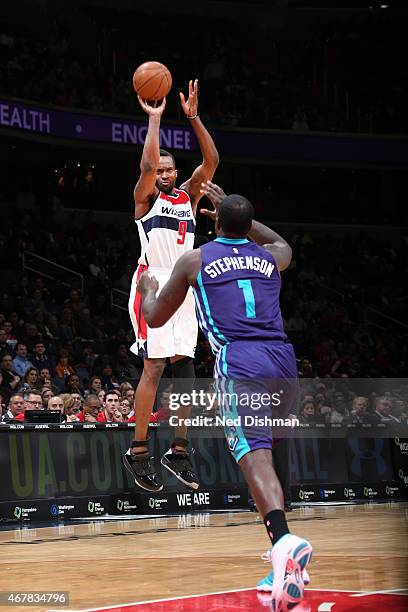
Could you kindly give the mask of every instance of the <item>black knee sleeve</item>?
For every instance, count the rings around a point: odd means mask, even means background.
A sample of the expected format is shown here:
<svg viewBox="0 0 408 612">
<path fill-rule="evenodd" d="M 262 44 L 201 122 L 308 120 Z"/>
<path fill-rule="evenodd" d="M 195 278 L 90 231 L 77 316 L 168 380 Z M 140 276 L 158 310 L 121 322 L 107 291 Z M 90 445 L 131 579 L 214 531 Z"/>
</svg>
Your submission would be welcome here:
<svg viewBox="0 0 408 612">
<path fill-rule="evenodd" d="M 185 357 L 172 364 L 173 386 L 173 391 L 177 393 L 191 393 L 194 387 L 195 381 L 195 372 L 192 357 Z"/>
</svg>

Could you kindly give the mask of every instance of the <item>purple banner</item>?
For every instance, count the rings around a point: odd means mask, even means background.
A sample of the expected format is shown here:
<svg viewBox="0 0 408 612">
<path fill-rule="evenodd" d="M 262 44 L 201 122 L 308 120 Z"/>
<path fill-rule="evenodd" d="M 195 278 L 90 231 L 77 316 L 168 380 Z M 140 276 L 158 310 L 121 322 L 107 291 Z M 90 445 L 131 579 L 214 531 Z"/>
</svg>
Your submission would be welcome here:
<svg viewBox="0 0 408 612">
<path fill-rule="evenodd" d="M 71 111 L 51 110 L 13 101 L 0 100 L 0 126 L 51 136 L 64 138 L 72 140 L 85 140 L 93 142 L 102 142 L 123 145 L 144 145 L 147 130 L 147 121 L 140 121 L 100 115 L 92 115 Z M 187 151 L 197 150 L 197 143 L 190 127 L 163 125 L 160 131 L 160 143 L 162 147 Z"/>
<path fill-rule="evenodd" d="M 269 130 L 246 130 L 210 129 L 221 155 L 231 157 L 248 158 L 270 161 L 305 163 L 312 162 L 350 164 L 350 163 L 402 165 L 408 164 L 408 137 L 328 134 L 313 133 L 277 132 Z M 132 146 L 143 145 L 147 130 L 147 120 L 135 120 L 128 118 L 89 114 L 82 112 L 50 109 L 20 102 L 2 99 L 0 103 L 0 128 L 65 139 L 103 143 L 120 146 Z M 199 148 L 193 131 L 189 126 L 164 124 L 160 131 L 160 143 L 163 148 L 185 151 L 195 151 Z"/>
</svg>

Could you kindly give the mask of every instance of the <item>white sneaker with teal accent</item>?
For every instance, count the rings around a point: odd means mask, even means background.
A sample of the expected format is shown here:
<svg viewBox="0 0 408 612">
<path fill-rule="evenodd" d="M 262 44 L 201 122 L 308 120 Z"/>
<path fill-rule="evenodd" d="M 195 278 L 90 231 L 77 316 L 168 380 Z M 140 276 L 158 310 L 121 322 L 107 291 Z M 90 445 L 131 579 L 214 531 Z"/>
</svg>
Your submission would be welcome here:
<svg viewBox="0 0 408 612">
<path fill-rule="evenodd" d="M 273 585 L 274 571 L 272 570 L 268 575 L 259 581 L 256 587 L 258 591 L 262 592 L 271 593 Z M 271 563 L 272 557 L 271 558 L 272 550 L 273 549 L 269 549 L 261 556 L 262 560 L 266 563 Z M 305 567 L 302 572 L 302 576 L 305 587 L 310 583 L 310 577 Z"/>
<path fill-rule="evenodd" d="M 291 610 L 302 601 L 304 593 L 304 583 L 303 572 L 310 561 L 312 554 L 312 547 L 308 541 L 291 534 L 285 534 L 273 547 L 270 553 L 270 558 L 272 563 L 273 573 L 271 596 L 272 612 L 285 612 Z M 308 578 L 307 574 L 304 578 Z"/>
<path fill-rule="evenodd" d="M 272 592 L 274 573 L 273 569 L 267 576 L 259 581 L 256 587 L 258 591 L 263 592 Z M 302 573 L 302 576 L 305 587 L 310 583 L 310 576 L 305 568 Z"/>
</svg>

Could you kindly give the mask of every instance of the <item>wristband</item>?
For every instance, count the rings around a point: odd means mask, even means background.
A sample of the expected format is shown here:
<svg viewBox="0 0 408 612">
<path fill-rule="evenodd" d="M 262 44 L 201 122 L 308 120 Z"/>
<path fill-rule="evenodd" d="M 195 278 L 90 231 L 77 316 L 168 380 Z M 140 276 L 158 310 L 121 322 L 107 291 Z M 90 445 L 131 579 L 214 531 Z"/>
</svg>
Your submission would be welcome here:
<svg viewBox="0 0 408 612">
<path fill-rule="evenodd" d="M 198 116 L 198 114 L 197 114 L 193 116 L 186 116 L 189 120 L 193 120 L 197 118 Z"/>
</svg>

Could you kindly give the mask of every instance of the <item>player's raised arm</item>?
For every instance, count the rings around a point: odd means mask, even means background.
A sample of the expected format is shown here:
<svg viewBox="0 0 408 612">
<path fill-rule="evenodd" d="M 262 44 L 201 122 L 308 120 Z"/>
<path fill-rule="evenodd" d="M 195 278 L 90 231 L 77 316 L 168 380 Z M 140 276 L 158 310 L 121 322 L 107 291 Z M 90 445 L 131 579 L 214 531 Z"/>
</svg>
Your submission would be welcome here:
<svg viewBox="0 0 408 612">
<path fill-rule="evenodd" d="M 285 239 L 267 226 L 253 219 L 251 229 L 248 234 L 249 238 L 272 253 L 280 271 L 285 270 L 290 264 L 292 257 L 292 249 Z M 206 195 L 213 205 L 214 210 L 202 209 L 201 213 L 215 220 L 216 218 L 218 209 L 222 200 L 226 195 L 222 188 L 208 180 L 207 182 L 201 185 L 201 191 L 202 195 Z"/>
<path fill-rule="evenodd" d="M 152 199 L 158 192 L 156 185 L 157 173 L 160 157 L 160 143 L 159 141 L 161 117 L 164 111 L 166 104 L 166 98 L 163 98 L 159 106 L 152 106 L 138 96 L 139 103 L 149 117 L 148 129 L 144 145 L 140 166 L 141 173 L 134 190 L 135 212 L 135 218 L 138 219 L 148 212 Z"/>
<path fill-rule="evenodd" d="M 155 277 L 146 272 L 142 273 L 137 286 L 137 290 L 143 295 L 143 313 L 147 324 L 152 328 L 160 327 L 168 321 L 178 309 L 185 299 L 190 285 L 193 285 L 200 270 L 201 264 L 201 254 L 199 248 L 185 254 L 178 260 L 173 270 L 170 278 L 157 297 L 155 297 L 159 286 Z"/>
<path fill-rule="evenodd" d="M 292 259 L 292 249 L 284 238 L 267 226 L 253 219 L 252 223 L 252 227 L 248 235 L 253 241 L 262 246 L 267 250 L 272 253 L 280 271 L 282 271 L 289 267 Z"/>
<path fill-rule="evenodd" d="M 198 79 L 189 82 L 189 95 L 186 101 L 183 92 L 180 92 L 180 99 L 183 111 L 189 120 L 197 138 L 203 158 L 202 162 L 194 171 L 190 179 L 183 184 L 181 188 L 187 190 L 191 198 L 193 213 L 195 214 L 198 203 L 203 194 L 200 192 L 201 188 L 201 183 L 212 179 L 219 162 L 219 155 L 214 142 L 210 134 L 201 121 L 198 115 Z"/>
</svg>

